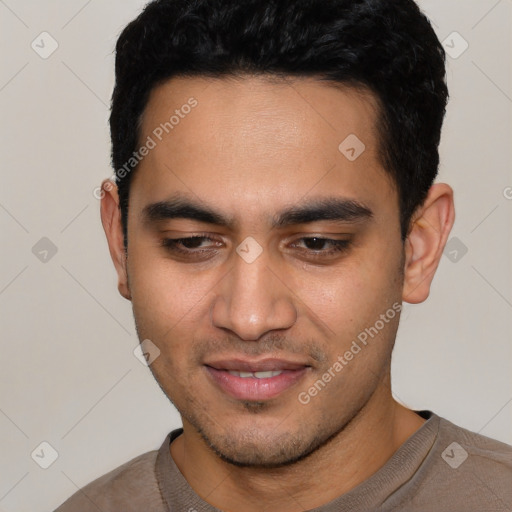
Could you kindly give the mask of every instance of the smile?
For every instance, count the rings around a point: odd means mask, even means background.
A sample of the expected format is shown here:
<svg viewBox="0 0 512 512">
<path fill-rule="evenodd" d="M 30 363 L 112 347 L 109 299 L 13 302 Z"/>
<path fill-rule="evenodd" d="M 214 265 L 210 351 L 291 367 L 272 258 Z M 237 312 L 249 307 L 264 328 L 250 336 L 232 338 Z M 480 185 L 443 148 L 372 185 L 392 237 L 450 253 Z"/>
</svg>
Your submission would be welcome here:
<svg viewBox="0 0 512 512">
<path fill-rule="evenodd" d="M 218 390 L 236 399 L 247 401 L 260 401 L 274 398 L 288 390 L 305 377 L 310 368 L 309 364 L 276 359 L 269 359 L 257 361 L 249 361 L 241 359 L 231 359 L 206 363 L 204 367 L 210 380 Z"/>
</svg>

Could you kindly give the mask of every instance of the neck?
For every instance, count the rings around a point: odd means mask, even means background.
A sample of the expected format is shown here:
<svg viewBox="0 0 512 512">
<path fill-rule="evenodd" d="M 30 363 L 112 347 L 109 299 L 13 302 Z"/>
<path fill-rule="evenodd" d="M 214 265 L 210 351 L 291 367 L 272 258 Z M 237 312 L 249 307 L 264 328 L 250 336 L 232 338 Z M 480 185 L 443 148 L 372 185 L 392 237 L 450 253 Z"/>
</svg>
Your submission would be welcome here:
<svg viewBox="0 0 512 512">
<path fill-rule="evenodd" d="M 313 509 L 329 502 L 354 488 L 380 469 L 393 454 L 426 420 L 394 401 L 388 386 L 383 392 L 377 392 L 344 429 L 326 444 L 303 460 L 290 466 L 274 469 L 246 467 L 240 468 L 223 461 L 209 449 L 190 424 L 184 423 L 184 433 L 171 444 L 171 453 L 177 466 L 196 493 L 209 503 L 221 510 L 243 510 L 249 512 L 275 509 L 284 512 Z"/>
</svg>

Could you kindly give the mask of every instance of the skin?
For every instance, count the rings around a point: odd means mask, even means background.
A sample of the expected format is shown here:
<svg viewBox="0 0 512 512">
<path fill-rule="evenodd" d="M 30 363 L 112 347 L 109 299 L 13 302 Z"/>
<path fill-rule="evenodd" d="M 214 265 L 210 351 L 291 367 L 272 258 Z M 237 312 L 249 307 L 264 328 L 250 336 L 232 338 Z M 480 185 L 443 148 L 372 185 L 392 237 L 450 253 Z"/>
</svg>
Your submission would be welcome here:
<svg viewBox="0 0 512 512">
<path fill-rule="evenodd" d="M 199 103 L 140 163 L 133 178 L 129 200 L 128 251 L 124 254 L 117 187 L 107 187 L 101 205 L 102 221 L 118 277 L 120 293 L 132 302 L 139 339 L 150 339 L 162 352 L 150 366 L 155 378 L 182 415 L 184 433 L 170 446 L 171 453 L 181 472 L 198 495 L 219 509 L 252 511 L 275 510 L 286 512 L 311 509 L 326 503 L 355 487 L 381 468 L 403 442 L 423 424 L 424 420 L 392 398 L 390 381 L 390 359 L 399 321 L 398 314 L 307 404 L 299 403 L 298 394 L 309 389 L 350 347 L 353 340 L 397 302 L 419 303 L 425 300 L 454 220 L 453 190 L 446 184 L 433 184 L 423 205 L 415 213 L 406 243 L 401 241 L 397 190 L 379 160 L 376 103 L 370 92 L 327 84 L 313 78 L 280 80 L 251 75 L 236 79 L 173 78 L 153 90 L 143 116 L 140 138 L 142 142 L 193 95 Z M 261 401 L 239 400 L 227 395 L 211 379 L 203 364 L 211 360 L 238 357 L 262 358 L 270 356 L 309 365 L 302 379 L 274 398 Z M 283 209 L 328 197 L 353 199 L 371 208 L 374 216 L 360 222 L 321 220 L 272 228 L 271 219 Z M 146 205 L 167 199 L 178 193 L 232 219 L 230 227 L 181 218 L 145 223 L 142 213 Z M 163 238 L 181 238 L 195 235 L 210 236 L 193 255 L 177 255 L 159 244 Z M 367 147 L 352 163 L 337 148 L 349 134 L 355 134 Z M 263 251 L 253 263 L 246 263 L 235 250 L 248 235 L 255 239 Z M 347 250 L 329 255 L 330 245 L 307 246 L 305 236 L 351 240 Z"/>
</svg>

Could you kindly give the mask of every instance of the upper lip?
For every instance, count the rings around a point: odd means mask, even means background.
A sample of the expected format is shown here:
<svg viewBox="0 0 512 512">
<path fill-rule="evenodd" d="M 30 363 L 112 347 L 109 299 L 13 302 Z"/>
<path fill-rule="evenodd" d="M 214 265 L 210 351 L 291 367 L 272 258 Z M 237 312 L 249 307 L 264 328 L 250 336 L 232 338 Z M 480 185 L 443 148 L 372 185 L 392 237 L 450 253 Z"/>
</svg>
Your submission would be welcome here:
<svg viewBox="0 0 512 512">
<path fill-rule="evenodd" d="M 205 363 L 205 365 L 218 370 L 239 371 L 252 372 L 290 370 L 299 370 L 309 366 L 308 364 L 295 362 L 282 359 L 270 358 L 264 359 L 257 361 L 253 361 L 237 358 L 232 359 L 218 360 Z"/>
</svg>

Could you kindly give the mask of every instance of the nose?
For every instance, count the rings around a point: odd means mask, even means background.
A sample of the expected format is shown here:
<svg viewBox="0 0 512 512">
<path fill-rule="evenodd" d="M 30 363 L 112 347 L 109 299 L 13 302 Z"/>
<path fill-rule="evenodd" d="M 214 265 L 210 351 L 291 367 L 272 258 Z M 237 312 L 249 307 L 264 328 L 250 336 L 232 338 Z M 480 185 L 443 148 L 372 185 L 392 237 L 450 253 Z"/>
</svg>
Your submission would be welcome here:
<svg viewBox="0 0 512 512">
<path fill-rule="evenodd" d="M 236 254 L 234 266 L 221 282 L 211 310 L 212 321 L 215 327 L 230 331 L 243 340 L 250 341 L 256 341 L 270 331 L 288 329 L 296 322 L 297 312 L 293 302 L 293 297 L 290 291 L 276 275 L 278 273 L 270 269 L 266 258 L 263 254 L 255 261 L 249 264 Z"/>
</svg>

